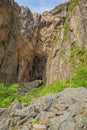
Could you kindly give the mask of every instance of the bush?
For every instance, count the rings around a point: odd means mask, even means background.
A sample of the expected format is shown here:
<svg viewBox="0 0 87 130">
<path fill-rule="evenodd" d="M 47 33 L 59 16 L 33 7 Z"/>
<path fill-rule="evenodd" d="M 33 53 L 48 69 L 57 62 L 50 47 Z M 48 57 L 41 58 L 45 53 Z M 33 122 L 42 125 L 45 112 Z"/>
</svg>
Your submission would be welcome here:
<svg viewBox="0 0 87 130">
<path fill-rule="evenodd" d="M 18 84 L 9 85 L 9 86 L 6 84 L 2 84 L 1 82 L 0 87 L 0 107 L 8 107 L 9 106 L 11 102 L 13 102 L 17 95 L 18 85 Z"/>
<path fill-rule="evenodd" d="M 16 99 L 18 99 L 21 103 L 25 103 L 30 104 L 32 100 L 33 100 L 42 96 L 46 94 L 51 94 L 62 91 L 67 87 L 65 83 L 58 81 L 51 86 L 45 87 L 46 82 L 44 80 L 44 86 L 41 88 L 34 88 L 29 92 L 25 94 L 27 95 L 23 96 L 19 95 L 18 90 L 18 85 L 16 84 L 8 86 L 8 87 L 3 84 L 0 84 L 0 103 L 1 101 L 0 107 L 7 107 Z"/>
</svg>

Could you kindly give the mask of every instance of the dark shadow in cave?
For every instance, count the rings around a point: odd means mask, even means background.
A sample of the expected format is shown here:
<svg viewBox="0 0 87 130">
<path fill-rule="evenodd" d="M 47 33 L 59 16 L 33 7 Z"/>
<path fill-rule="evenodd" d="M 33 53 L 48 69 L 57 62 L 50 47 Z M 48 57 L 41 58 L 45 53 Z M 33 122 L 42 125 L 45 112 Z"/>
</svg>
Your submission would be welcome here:
<svg viewBox="0 0 87 130">
<path fill-rule="evenodd" d="M 46 69 L 46 63 L 47 59 L 46 55 L 41 55 L 39 56 L 35 56 L 33 63 L 31 72 L 29 74 L 29 78 L 30 76 L 29 81 L 40 80 L 46 80 L 46 73 L 45 75 Z"/>
</svg>

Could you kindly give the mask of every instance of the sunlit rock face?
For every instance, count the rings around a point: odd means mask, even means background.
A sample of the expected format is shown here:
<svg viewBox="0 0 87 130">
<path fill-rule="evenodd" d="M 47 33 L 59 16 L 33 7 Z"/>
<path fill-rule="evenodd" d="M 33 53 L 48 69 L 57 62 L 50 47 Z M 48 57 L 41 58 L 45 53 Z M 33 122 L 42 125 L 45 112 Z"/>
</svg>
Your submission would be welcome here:
<svg viewBox="0 0 87 130">
<path fill-rule="evenodd" d="M 56 7 L 52 11 L 48 12 L 47 11 L 40 15 L 36 13 L 32 13 L 28 8 L 21 7 L 16 3 L 12 0 L 1 0 L 0 3 L 0 82 L 25 82 L 32 81 L 38 79 L 43 79 L 47 80 L 47 85 L 52 84 L 56 81 L 59 80 L 67 80 L 71 78 L 72 76 L 72 69 L 79 64 L 80 64 L 80 61 L 76 58 L 72 64 L 70 57 L 71 53 L 72 46 L 85 47 L 83 48 L 87 49 L 87 22 L 86 24 L 87 18 L 87 9 L 86 11 L 87 5 L 87 1 L 85 0 L 71 1 L 64 4 L 62 4 Z"/>
<path fill-rule="evenodd" d="M 50 51 L 49 57 L 47 61 L 46 75 L 47 79 L 47 85 L 52 84 L 56 81 L 59 80 L 66 81 L 70 79 L 73 75 L 74 69 L 77 67 L 82 66 L 87 63 L 86 57 L 87 53 L 87 33 L 87 2 L 86 0 L 82 1 L 83 0 L 74 1 L 74 0 L 68 5 L 65 17 L 64 23 L 62 23 L 62 27 L 60 27 L 60 31 L 58 28 L 57 36 L 57 40 L 53 46 L 52 49 L 52 51 Z M 65 4 L 62 10 L 62 11 L 66 12 L 64 10 Z M 80 53 L 83 52 L 83 54 Z M 76 49 L 77 47 L 77 51 Z"/>
</svg>

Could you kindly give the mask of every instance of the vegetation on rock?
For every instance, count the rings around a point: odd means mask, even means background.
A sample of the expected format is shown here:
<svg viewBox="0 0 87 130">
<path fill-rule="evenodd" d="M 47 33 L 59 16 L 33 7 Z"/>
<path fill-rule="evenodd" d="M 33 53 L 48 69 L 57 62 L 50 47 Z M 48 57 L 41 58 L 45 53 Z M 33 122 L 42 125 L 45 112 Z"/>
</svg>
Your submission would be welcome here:
<svg viewBox="0 0 87 130">
<path fill-rule="evenodd" d="M 74 1 L 68 8 L 70 12 L 78 5 L 78 0 L 74 0 Z"/>
<path fill-rule="evenodd" d="M 18 91 L 18 85 L 16 84 L 14 84 L 8 87 L 3 84 L 0 84 L 0 107 L 7 107 L 16 99 L 18 99 L 22 104 L 26 103 L 29 104 L 34 100 L 44 95 L 48 94 L 52 94 L 63 91 L 66 88 L 73 88 L 82 87 L 87 88 L 87 66 L 84 65 L 84 66 L 76 68 L 74 75 L 74 77 L 70 80 L 65 82 L 59 81 L 56 82 L 51 86 L 46 87 L 44 83 L 44 86 L 40 88 L 34 88 L 29 92 L 26 93 L 25 96 L 21 96 L 18 92 L 17 89 Z"/>
</svg>

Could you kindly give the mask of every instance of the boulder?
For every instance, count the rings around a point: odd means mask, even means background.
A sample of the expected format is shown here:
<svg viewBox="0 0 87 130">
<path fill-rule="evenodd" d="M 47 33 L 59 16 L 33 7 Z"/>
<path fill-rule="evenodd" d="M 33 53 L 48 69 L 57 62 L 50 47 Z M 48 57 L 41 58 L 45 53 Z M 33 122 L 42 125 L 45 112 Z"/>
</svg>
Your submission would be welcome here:
<svg viewBox="0 0 87 130">
<path fill-rule="evenodd" d="M 10 107 L 6 109 L 0 109 L 0 130 L 8 130 L 17 128 L 15 129 L 19 130 L 55 130 L 70 130 L 68 129 L 75 130 L 87 130 L 87 105 L 86 107 L 87 99 L 87 89 L 83 88 L 70 88 L 66 89 L 62 92 L 54 94 L 46 95 L 34 101 L 28 106 L 24 107 L 20 109 L 20 107 Z"/>
</svg>

